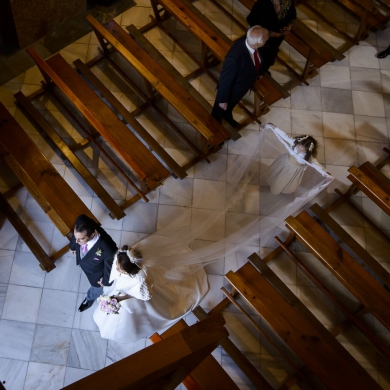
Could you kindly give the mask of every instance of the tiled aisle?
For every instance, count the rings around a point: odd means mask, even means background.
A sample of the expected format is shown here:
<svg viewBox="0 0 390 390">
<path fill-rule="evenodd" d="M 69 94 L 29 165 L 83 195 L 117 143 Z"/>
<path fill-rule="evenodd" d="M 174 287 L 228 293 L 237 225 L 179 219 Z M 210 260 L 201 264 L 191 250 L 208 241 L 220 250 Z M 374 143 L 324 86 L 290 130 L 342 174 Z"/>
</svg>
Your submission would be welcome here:
<svg viewBox="0 0 390 390">
<path fill-rule="evenodd" d="M 56 269 L 48 275 L 41 271 L 35 259 L 6 220 L 0 229 L 0 379 L 5 380 L 7 389 L 58 389 L 149 345 L 145 338 L 125 346 L 101 339 L 92 318 L 92 309 L 81 314 L 76 311 L 89 284 L 70 254 L 58 260 Z M 299 86 L 292 90 L 290 98 L 277 103 L 262 120 L 272 122 L 287 132 L 314 135 L 320 144 L 319 159 L 335 177 L 335 181 L 315 200 L 321 204 L 332 201 L 334 187 L 342 189 L 347 187 L 346 171 L 349 166 L 369 160 L 374 162 L 383 156 L 382 147 L 388 145 L 390 120 L 390 58 L 379 61 L 374 55 L 390 43 L 390 30 L 371 35 L 367 40 L 349 51 L 343 61 L 324 66 L 317 77 L 310 81 L 310 86 Z M 170 212 L 178 213 L 191 205 L 193 183 L 206 177 L 209 181 L 218 177 L 218 167 L 229 152 L 229 144 L 224 147 L 205 172 L 202 164 L 190 170 L 188 179 L 182 181 L 168 180 L 162 188 L 153 194 L 150 203 L 138 203 L 128 210 L 128 215 L 120 221 L 112 221 L 99 201 L 90 190 L 81 184 L 74 173 L 50 148 L 15 106 L 13 94 L 21 90 L 27 95 L 39 88 L 42 77 L 35 67 L 0 87 L 0 100 L 24 127 L 106 228 L 118 244 L 133 244 L 156 230 Z M 272 382 L 275 386 L 287 376 L 284 365 L 276 355 L 268 352 L 255 341 L 261 338 L 231 307 L 226 313 L 229 328 L 239 346 Z M 269 264 L 298 296 L 328 328 L 340 319 L 340 315 L 311 282 L 284 256 Z M 21 189 L 12 200 L 12 204 L 31 229 L 41 235 L 45 249 L 54 251 L 66 243 L 26 191 Z M 352 329 L 337 337 L 384 388 L 390 388 L 390 367 L 365 341 L 357 332 Z M 335 214 L 335 218 L 365 247 L 388 268 L 388 249 L 362 220 L 344 208 Z M 237 258 L 227 258 L 207 268 L 211 290 L 201 305 L 208 310 L 222 299 L 223 274 L 243 263 L 247 255 L 258 249 L 262 255 L 270 249 L 250 247 Z M 156 29 L 146 35 L 184 75 L 193 70 L 195 65 L 166 37 Z M 78 58 L 86 62 L 97 53 L 97 40 L 91 33 L 60 52 L 70 63 Z M 139 28 L 147 23 L 151 10 L 148 0 L 139 0 L 137 5 L 115 19 L 123 26 L 133 23 Z M 96 175 L 108 186 L 115 199 L 122 201 L 130 194 L 126 184 L 101 163 Z M 205 0 L 195 3 L 220 28 L 233 38 L 242 33 L 232 23 Z M 122 84 L 102 65 L 98 71 L 115 95 L 130 107 L 135 96 L 124 89 Z M 42 108 L 53 122 L 62 123 L 65 137 L 77 137 L 77 133 L 50 102 L 43 101 Z M 215 355 L 243 390 L 252 388 L 223 352 L 217 348 Z M 301 18 L 337 47 L 341 42 L 311 15 L 300 13 Z M 214 86 L 205 75 L 192 83 L 212 103 L 214 96 Z M 365 199 L 358 197 L 361 203 L 385 229 L 390 230 L 389 220 Z M 352 307 L 356 302 L 329 274 L 322 270 L 322 274 Z M 160 141 L 177 158 L 185 159 L 186 151 L 173 149 L 173 142 L 162 135 Z M 149 129 L 164 127 L 157 117 L 142 115 L 142 124 Z M 357 27 L 349 16 L 338 12 L 339 24 L 352 31 Z M 367 321 L 387 343 L 389 334 L 370 316 Z M 199 53 L 199 47 L 180 26 L 175 26 L 194 52 Z M 283 58 L 300 63 L 302 59 L 283 44 Z M 288 77 L 282 69 L 275 67 L 271 73 L 283 83 Z M 317 2 L 323 12 L 335 12 L 331 2 Z M 4 192 L 12 183 L 12 174 L 9 180 L 0 181 L 0 190 Z M 233 7 L 239 18 L 245 14 L 244 9 Z M 252 124 L 244 132 L 258 131 L 258 125 Z M 311 257 L 308 253 L 300 253 L 309 262 Z M 230 9 L 237 1 L 229 0 Z M 187 322 L 193 322 L 194 318 L 190 315 Z"/>
</svg>

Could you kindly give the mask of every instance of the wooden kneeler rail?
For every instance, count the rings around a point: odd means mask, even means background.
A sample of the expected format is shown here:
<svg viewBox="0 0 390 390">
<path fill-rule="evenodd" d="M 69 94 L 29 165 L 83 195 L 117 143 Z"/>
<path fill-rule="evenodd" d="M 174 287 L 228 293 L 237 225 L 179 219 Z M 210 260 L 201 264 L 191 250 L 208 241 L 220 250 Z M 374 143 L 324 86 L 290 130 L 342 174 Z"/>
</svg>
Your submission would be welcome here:
<svg viewBox="0 0 390 390">
<path fill-rule="evenodd" d="M 235 272 L 230 271 L 225 277 L 233 287 L 233 291 L 239 293 L 251 306 L 269 325 L 273 330 L 291 349 L 313 374 L 329 389 L 342 390 L 349 388 L 362 390 L 371 389 L 381 389 L 375 381 L 356 361 L 303 304 L 299 300 L 283 282 L 264 263 L 257 254 L 252 254 L 249 258 L 249 262 Z M 230 295 L 229 300 L 235 301 L 234 297 Z"/>
<path fill-rule="evenodd" d="M 37 146 L 4 106 L 0 102 L 0 149 L 7 164 L 30 193 L 63 236 L 68 236 L 73 230 L 75 220 L 80 214 L 84 214 L 96 220 L 94 216 L 54 167 Z M 42 269 L 48 272 L 54 268 L 53 259 L 57 257 L 54 254 L 49 263 L 48 256 L 43 254 L 43 250 L 38 243 L 27 230 L 18 216 L 13 213 L 5 199 L 1 199 L 4 206 L 3 212 L 39 261 Z M 60 251 L 61 255 L 67 250 L 67 246 Z"/>
<path fill-rule="evenodd" d="M 229 334 L 224 326 L 225 322 L 224 317 L 220 314 L 199 322 L 189 327 L 184 328 L 157 343 L 135 353 L 64 388 L 68 390 L 81 390 L 90 389 L 99 390 L 116 389 L 139 390 L 173 390 L 205 360 L 211 353 Z M 236 389 L 237 387 L 215 387 L 211 389 L 223 390 Z"/>
</svg>

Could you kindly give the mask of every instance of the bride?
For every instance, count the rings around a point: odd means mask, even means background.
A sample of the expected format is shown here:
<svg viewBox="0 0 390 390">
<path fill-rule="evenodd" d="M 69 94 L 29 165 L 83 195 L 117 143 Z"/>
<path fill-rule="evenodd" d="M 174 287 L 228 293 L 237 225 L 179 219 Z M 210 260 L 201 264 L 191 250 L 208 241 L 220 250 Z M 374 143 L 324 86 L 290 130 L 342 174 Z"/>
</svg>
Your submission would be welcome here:
<svg viewBox="0 0 390 390">
<path fill-rule="evenodd" d="M 100 331 L 101 337 L 121 343 L 131 342 L 143 337 L 149 336 L 155 332 L 164 330 L 197 306 L 208 291 L 208 285 L 206 273 L 203 269 L 194 268 L 194 272 L 188 273 L 188 265 L 185 272 L 181 272 L 179 267 L 168 269 L 153 267 L 149 268 L 142 264 L 142 256 L 140 252 L 125 245 L 116 253 L 111 272 L 110 279 L 112 286 L 104 288 L 104 294 L 117 299 L 120 303 L 119 314 L 108 314 L 100 309 L 100 304 L 95 310 L 93 317 Z"/>
</svg>

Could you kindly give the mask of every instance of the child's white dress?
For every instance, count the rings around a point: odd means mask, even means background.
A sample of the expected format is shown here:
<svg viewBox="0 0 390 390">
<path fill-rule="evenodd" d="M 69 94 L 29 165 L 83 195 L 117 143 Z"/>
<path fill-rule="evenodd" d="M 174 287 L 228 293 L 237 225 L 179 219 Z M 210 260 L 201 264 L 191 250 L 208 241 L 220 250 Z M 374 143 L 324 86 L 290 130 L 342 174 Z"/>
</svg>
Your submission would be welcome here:
<svg viewBox="0 0 390 390">
<path fill-rule="evenodd" d="M 302 179 L 307 166 L 307 161 L 304 159 L 306 152 L 301 152 L 295 147 L 293 150 L 294 139 L 278 128 L 272 128 L 275 134 L 282 143 L 289 146 L 288 150 L 289 152 L 276 158 L 269 168 L 267 176 L 267 182 L 270 186 L 270 192 L 275 195 L 280 193 L 287 194 L 293 193 L 298 187 Z M 320 172 L 324 177 L 331 177 L 313 156 L 309 162 L 313 168 Z"/>
<path fill-rule="evenodd" d="M 114 281 L 113 286 L 104 288 L 104 294 L 109 296 L 116 295 L 120 292 L 133 297 L 122 301 L 119 314 L 107 314 L 100 310 L 99 305 L 95 310 L 93 316 L 95 322 L 99 328 L 101 337 L 121 343 L 128 343 L 162 330 L 170 326 L 197 306 L 208 291 L 208 283 L 206 274 L 203 268 L 191 273 L 185 272 L 181 273 L 174 270 L 164 270 L 156 268 L 142 268 L 134 277 L 119 273 L 116 269 L 116 258 L 111 269 L 110 282 Z"/>
</svg>

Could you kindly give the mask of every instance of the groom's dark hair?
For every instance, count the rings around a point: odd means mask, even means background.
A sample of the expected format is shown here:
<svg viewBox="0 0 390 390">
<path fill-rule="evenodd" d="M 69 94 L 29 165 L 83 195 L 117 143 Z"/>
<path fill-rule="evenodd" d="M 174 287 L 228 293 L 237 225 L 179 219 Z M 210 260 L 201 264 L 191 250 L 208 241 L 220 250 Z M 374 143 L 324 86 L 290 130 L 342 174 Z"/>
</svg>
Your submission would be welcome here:
<svg viewBox="0 0 390 390">
<path fill-rule="evenodd" d="M 76 232 L 81 233 L 85 231 L 88 237 L 92 235 L 92 234 L 99 226 L 96 222 L 87 216 L 83 214 L 76 219 L 74 228 Z"/>
</svg>

